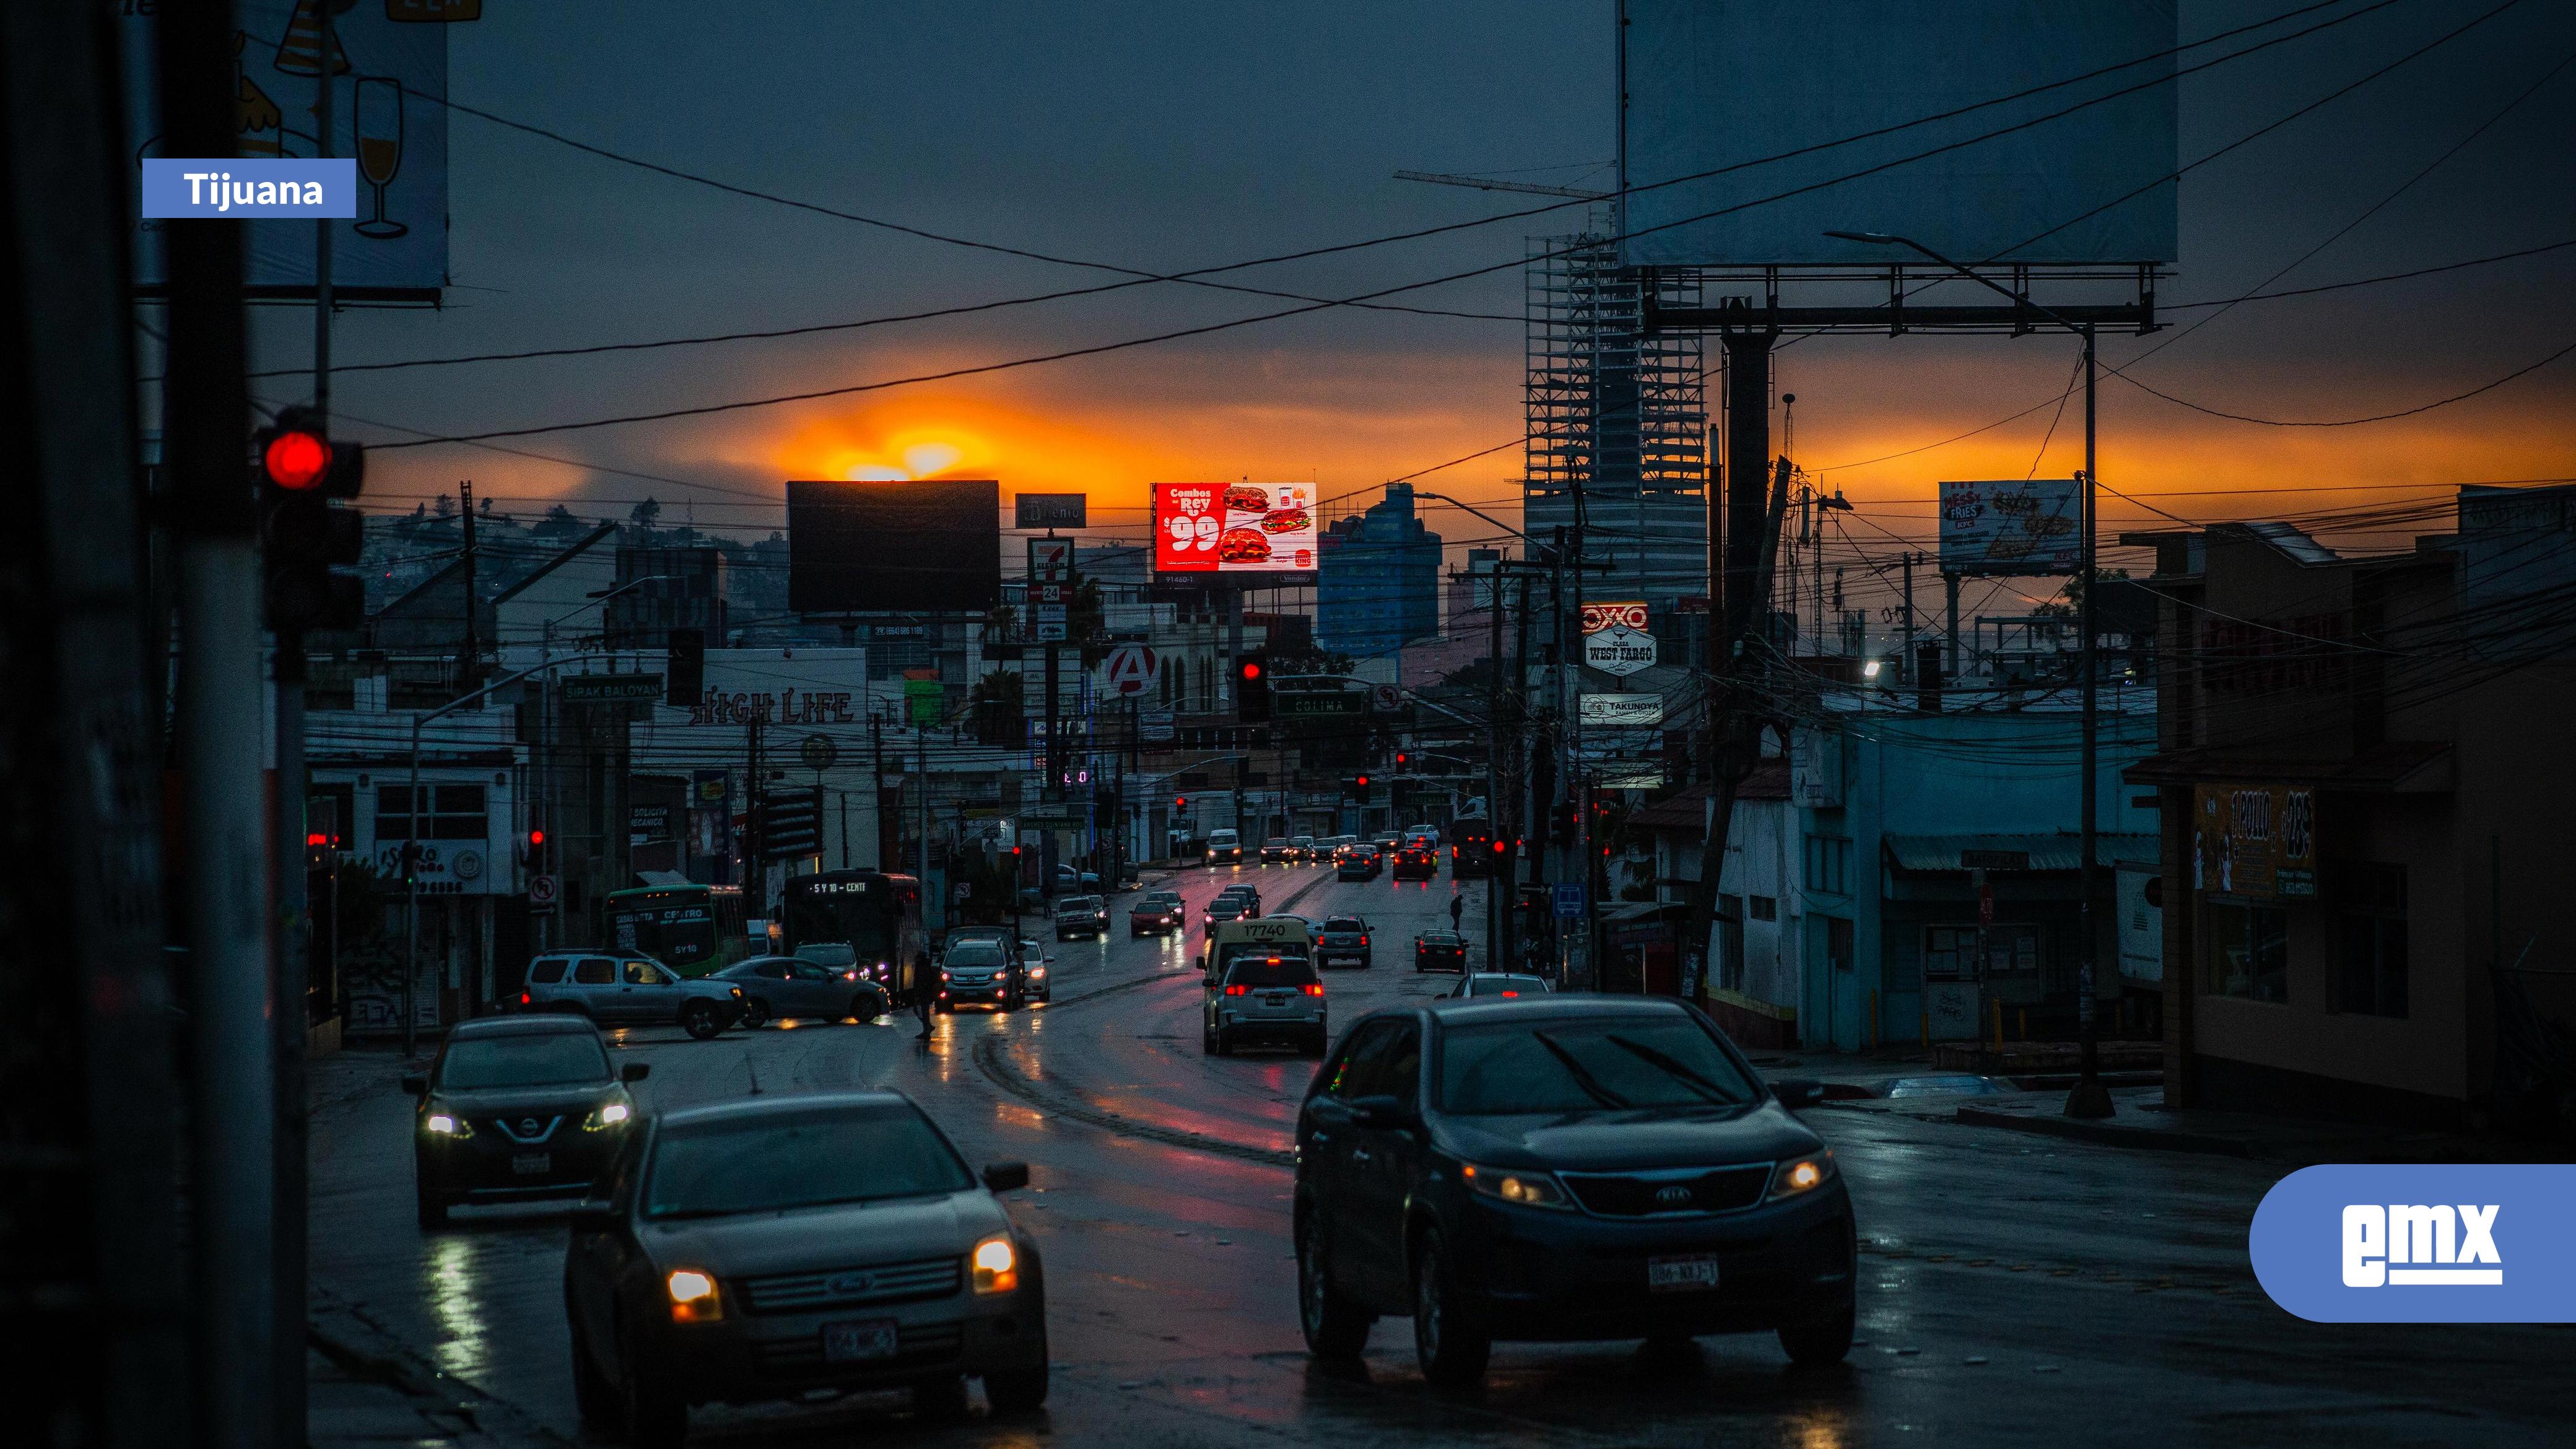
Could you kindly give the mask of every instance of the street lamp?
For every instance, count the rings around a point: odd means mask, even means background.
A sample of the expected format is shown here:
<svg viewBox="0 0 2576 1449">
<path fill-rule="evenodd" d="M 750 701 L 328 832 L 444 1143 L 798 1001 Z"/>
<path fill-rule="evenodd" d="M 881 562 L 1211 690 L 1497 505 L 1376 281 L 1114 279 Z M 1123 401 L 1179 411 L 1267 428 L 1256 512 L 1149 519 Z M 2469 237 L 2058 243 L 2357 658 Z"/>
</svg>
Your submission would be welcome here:
<svg viewBox="0 0 2576 1449">
<path fill-rule="evenodd" d="M 1826 237 L 1867 244 L 1904 246 L 2079 335 L 2083 348 L 2084 400 L 2084 466 L 2082 472 L 2079 572 L 2081 590 L 2079 658 L 2081 713 L 2079 851 L 2081 958 L 2079 993 L 2080 1074 L 2064 1105 L 2065 1116 L 2097 1119 L 2113 1115 L 2114 1107 L 2100 1078 L 2096 991 L 2097 949 L 2094 913 L 2096 857 L 2098 720 L 2095 660 L 2096 622 L 2096 338 L 2093 324 L 2079 324 L 1908 237 L 1880 232 L 1827 230 Z"/>
</svg>

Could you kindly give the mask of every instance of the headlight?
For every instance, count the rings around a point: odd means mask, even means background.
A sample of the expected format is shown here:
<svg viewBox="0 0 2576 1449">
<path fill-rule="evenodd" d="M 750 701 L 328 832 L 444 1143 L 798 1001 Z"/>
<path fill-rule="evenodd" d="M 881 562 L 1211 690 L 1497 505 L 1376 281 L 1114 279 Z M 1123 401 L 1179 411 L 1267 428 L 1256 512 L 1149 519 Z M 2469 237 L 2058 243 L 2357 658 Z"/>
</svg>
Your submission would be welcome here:
<svg viewBox="0 0 2576 1449">
<path fill-rule="evenodd" d="M 1768 1195 L 1770 1201 L 1805 1193 L 1823 1185 L 1839 1175 L 1831 1150 L 1816 1155 L 1782 1162 L 1776 1167 Z"/>
<path fill-rule="evenodd" d="M 1047 968 L 1041 966 L 1029 968 L 1028 974 L 1031 979 L 1044 979 L 1047 975 Z"/>
<path fill-rule="evenodd" d="M 940 972 L 940 980 L 944 983 L 951 981 L 951 974 L 943 968 Z"/>
<path fill-rule="evenodd" d="M 447 1113 L 432 1113 L 423 1120 L 424 1129 L 432 1134 L 464 1138 L 473 1136 L 470 1124 L 463 1118 Z"/>
<path fill-rule="evenodd" d="M 709 1322 L 721 1320 L 723 1313 L 716 1280 L 704 1271 L 684 1268 L 672 1271 L 665 1280 L 672 1305 L 671 1313 L 674 1323 Z"/>
<path fill-rule="evenodd" d="M 584 1130 L 597 1131 L 623 1123 L 631 1117 L 631 1108 L 626 1102 L 610 1102 L 591 1112 L 583 1123 Z"/>
<path fill-rule="evenodd" d="M 729 987 L 730 996 L 734 999 L 738 1000 L 742 999 L 744 994 L 742 989 L 739 986 Z"/>
<path fill-rule="evenodd" d="M 979 1294 L 995 1294 L 1014 1291 L 1017 1285 L 1016 1251 L 1008 1236 L 998 1235 L 977 1242 L 971 1257 L 974 1291 Z"/>
<path fill-rule="evenodd" d="M 1461 1166 L 1461 1177 L 1471 1189 L 1481 1195 L 1522 1206 L 1566 1210 L 1574 1206 L 1560 1183 L 1548 1172 L 1480 1167 L 1469 1164 Z"/>
</svg>

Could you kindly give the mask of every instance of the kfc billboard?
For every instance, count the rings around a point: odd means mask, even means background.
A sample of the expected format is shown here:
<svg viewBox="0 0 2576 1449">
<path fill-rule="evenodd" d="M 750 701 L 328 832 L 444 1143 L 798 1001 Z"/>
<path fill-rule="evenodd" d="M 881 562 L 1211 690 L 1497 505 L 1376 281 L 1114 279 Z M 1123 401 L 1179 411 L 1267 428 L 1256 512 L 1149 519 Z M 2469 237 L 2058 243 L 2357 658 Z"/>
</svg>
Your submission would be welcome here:
<svg viewBox="0 0 2576 1449">
<path fill-rule="evenodd" d="M 1158 573 L 1284 573 L 1312 571 L 1318 567 L 1314 488 L 1312 484 L 1196 483 L 1158 483 L 1153 485 L 1153 518 L 1156 536 L 1154 567 Z"/>
</svg>

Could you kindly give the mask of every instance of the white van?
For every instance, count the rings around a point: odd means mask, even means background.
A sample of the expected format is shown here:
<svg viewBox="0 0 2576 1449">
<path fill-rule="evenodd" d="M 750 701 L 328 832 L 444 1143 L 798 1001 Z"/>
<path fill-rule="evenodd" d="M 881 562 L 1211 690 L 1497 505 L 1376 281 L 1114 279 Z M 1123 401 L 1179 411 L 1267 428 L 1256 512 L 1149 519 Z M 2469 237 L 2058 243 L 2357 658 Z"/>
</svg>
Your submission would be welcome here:
<svg viewBox="0 0 2576 1449">
<path fill-rule="evenodd" d="M 1233 829 L 1218 829 L 1208 832 L 1205 861 L 1210 865 L 1229 864 L 1241 865 L 1243 853 L 1239 832 Z"/>
</svg>

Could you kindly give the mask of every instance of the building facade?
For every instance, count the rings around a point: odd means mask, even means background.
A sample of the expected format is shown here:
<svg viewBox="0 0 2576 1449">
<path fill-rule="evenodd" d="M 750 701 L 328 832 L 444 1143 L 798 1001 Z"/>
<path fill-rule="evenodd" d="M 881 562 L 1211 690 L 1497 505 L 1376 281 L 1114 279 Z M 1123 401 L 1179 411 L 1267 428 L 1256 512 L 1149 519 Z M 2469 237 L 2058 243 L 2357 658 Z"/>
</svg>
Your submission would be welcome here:
<svg viewBox="0 0 2576 1449">
<path fill-rule="evenodd" d="M 1314 633 L 1317 645 L 1329 652 L 1371 659 L 1392 656 L 1409 642 L 1437 637 L 1440 631 L 1439 611 L 1441 540 L 1417 519 L 1411 485 L 1389 484 L 1384 498 L 1361 514 L 1336 521 L 1319 535 L 1320 558 Z"/>
</svg>

